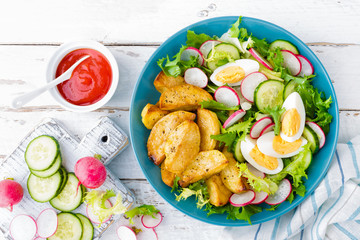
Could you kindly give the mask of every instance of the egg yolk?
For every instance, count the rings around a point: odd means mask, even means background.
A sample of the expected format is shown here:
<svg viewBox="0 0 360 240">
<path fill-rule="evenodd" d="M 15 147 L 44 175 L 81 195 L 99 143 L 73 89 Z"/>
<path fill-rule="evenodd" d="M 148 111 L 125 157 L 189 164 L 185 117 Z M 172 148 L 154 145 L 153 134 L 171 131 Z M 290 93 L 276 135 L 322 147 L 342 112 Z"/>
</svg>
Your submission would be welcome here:
<svg viewBox="0 0 360 240">
<path fill-rule="evenodd" d="M 257 145 L 256 145 L 249 153 L 252 158 L 261 166 L 266 168 L 270 170 L 275 170 L 278 166 L 278 162 L 277 158 L 271 157 L 260 152 L 260 151 Z"/>
<path fill-rule="evenodd" d="M 245 77 L 245 73 L 244 69 L 239 66 L 231 66 L 219 71 L 216 75 L 216 80 L 223 83 L 234 83 L 238 82 L 244 78 Z"/>
<path fill-rule="evenodd" d="M 279 136 L 275 136 L 273 140 L 273 144 L 272 145 L 274 150 L 278 153 L 283 155 L 294 152 L 295 151 L 301 147 L 302 141 L 303 140 L 299 139 L 293 142 L 288 142 L 284 140 Z"/>
<path fill-rule="evenodd" d="M 294 136 L 299 130 L 300 128 L 301 118 L 296 108 L 292 108 L 292 109 L 287 110 L 284 114 L 282 121 L 281 131 L 287 136 L 290 137 Z"/>
</svg>

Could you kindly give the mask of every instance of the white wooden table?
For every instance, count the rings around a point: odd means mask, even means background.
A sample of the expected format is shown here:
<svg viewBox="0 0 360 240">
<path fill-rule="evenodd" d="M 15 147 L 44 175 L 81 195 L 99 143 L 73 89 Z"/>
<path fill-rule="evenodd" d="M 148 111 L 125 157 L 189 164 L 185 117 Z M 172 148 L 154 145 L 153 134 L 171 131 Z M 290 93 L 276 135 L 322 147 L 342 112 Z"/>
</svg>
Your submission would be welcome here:
<svg viewBox="0 0 360 240">
<path fill-rule="evenodd" d="M 129 134 L 129 109 L 132 89 L 145 63 L 158 46 L 170 36 L 185 26 L 207 18 L 229 15 L 243 15 L 267 20 L 285 28 L 303 40 L 318 56 L 327 70 L 334 84 L 340 107 L 340 129 L 339 142 L 345 142 L 360 133 L 360 79 L 359 75 L 360 61 L 360 0 L 290 0 L 286 1 L 250 0 L 201 0 L 195 1 L 185 0 L 181 1 L 173 0 L 130 0 L 64 0 L 60 1 L 38 0 L 13 0 L 9 1 L 1 0 L 0 9 L 0 160 L 5 158 L 32 127 L 46 117 L 56 118 L 80 138 L 96 123 L 101 116 L 110 116 Z M 65 111 L 46 93 L 23 108 L 16 110 L 10 108 L 10 100 L 14 97 L 44 84 L 46 62 L 59 45 L 64 42 L 79 39 L 89 39 L 98 41 L 107 46 L 114 55 L 118 63 L 120 71 L 120 83 L 115 95 L 106 106 L 94 112 L 79 114 Z M 138 203 L 153 204 L 164 213 L 164 221 L 158 228 L 159 239 L 217 239 L 223 228 L 203 223 L 186 216 L 172 207 L 163 200 L 148 183 L 140 169 L 130 146 L 111 166 L 119 177 L 136 195 Z"/>
</svg>

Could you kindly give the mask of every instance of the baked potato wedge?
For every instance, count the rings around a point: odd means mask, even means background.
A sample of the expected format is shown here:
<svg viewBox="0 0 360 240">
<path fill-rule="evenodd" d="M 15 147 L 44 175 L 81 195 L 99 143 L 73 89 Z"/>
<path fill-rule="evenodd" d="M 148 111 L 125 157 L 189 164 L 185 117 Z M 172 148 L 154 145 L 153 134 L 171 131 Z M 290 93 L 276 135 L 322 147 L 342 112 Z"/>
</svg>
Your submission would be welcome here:
<svg viewBox="0 0 360 240">
<path fill-rule="evenodd" d="M 162 71 L 157 75 L 157 76 L 154 81 L 154 85 L 157 91 L 158 91 L 161 93 L 175 86 L 181 85 L 186 83 L 183 77 L 181 76 L 176 77 L 168 76 Z"/>
<path fill-rule="evenodd" d="M 195 120 L 196 114 L 184 111 L 177 111 L 169 114 L 160 119 L 154 126 L 151 131 L 147 143 L 148 155 L 151 160 L 153 160 L 156 165 L 159 165 L 165 158 L 164 144 L 169 133 L 177 127 L 181 123 L 186 120 Z"/>
<path fill-rule="evenodd" d="M 176 177 L 176 174 L 173 173 L 167 170 L 166 170 L 165 166 L 166 158 L 165 160 L 161 165 L 161 177 L 163 182 L 170 187 L 173 187 L 173 184 Z"/>
<path fill-rule="evenodd" d="M 202 179 L 205 179 L 211 176 L 220 172 L 227 166 L 228 162 L 224 154 L 217 150 L 211 150 L 209 151 L 204 151 L 200 152 L 196 157 L 187 167 L 183 173 L 179 182 L 182 187 L 185 187 L 192 183 L 196 182 Z"/>
<path fill-rule="evenodd" d="M 169 113 L 169 112 L 165 110 L 161 110 L 158 106 L 148 103 L 143 109 L 141 115 L 143 124 L 144 124 L 147 129 L 152 129 L 156 122 Z"/>
<path fill-rule="evenodd" d="M 206 184 L 208 189 L 210 199 L 210 203 L 216 206 L 222 206 L 228 203 L 229 199 L 232 194 L 232 192 L 224 185 L 220 176 L 220 174 L 217 174 L 212 176 L 206 180 Z"/>
<path fill-rule="evenodd" d="M 217 145 L 217 141 L 215 139 L 211 139 L 210 135 L 216 135 L 220 134 L 220 128 L 219 121 L 217 115 L 213 112 L 207 109 L 204 109 L 198 108 L 197 113 L 197 123 L 199 127 L 200 131 L 201 140 L 200 145 L 200 151 L 206 151 L 215 149 Z"/>
<path fill-rule="evenodd" d="M 165 154 L 166 156 L 165 167 L 167 170 L 180 176 L 180 175 L 195 158 L 199 152 L 200 146 L 200 134 L 199 129 L 196 123 L 190 120 L 185 120 L 172 131 L 168 136 L 165 143 L 164 148 Z"/>
<path fill-rule="evenodd" d="M 173 111 L 176 110 L 184 110 L 193 111 L 200 107 L 200 102 L 204 101 L 208 101 L 213 99 L 211 95 L 206 91 L 198 87 L 188 84 L 182 84 L 184 85 L 179 85 L 171 88 L 163 92 L 160 97 L 159 101 L 159 105 L 160 109 Z"/>
<path fill-rule="evenodd" d="M 243 177 L 239 177 L 239 169 L 236 165 L 237 162 L 234 157 L 232 153 L 227 151 L 227 147 L 223 148 L 223 153 L 226 157 L 228 161 L 228 165 L 220 172 L 220 175 L 224 184 L 231 192 L 235 193 L 239 193 L 248 189 L 249 189 L 248 185 L 246 181 Z"/>
</svg>

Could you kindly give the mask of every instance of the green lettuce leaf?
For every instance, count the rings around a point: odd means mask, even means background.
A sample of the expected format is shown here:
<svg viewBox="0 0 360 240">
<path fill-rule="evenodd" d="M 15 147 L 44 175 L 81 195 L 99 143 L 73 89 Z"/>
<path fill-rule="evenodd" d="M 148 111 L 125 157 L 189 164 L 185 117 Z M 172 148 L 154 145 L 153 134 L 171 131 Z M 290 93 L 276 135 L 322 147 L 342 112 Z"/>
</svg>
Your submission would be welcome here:
<svg viewBox="0 0 360 240">
<path fill-rule="evenodd" d="M 201 108 L 209 109 L 210 110 L 216 110 L 214 111 L 221 110 L 235 110 L 233 111 L 239 110 L 239 106 L 229 107 L 222 103 L 220 103 L 214 100 L 210 100 L 208 101 L 204 101 L 200 102 Z"/>
<path fill-rule="evenodd" d="M 242 207 L 235 207 L 230 204 L 229 204 L 219 207 L 214 206 L 209 203 L 208 203 L 205 210 L 209 213 L 206 214 L 209 216 L 213 214 L 222 214 L 227 213 L 227 219 L 236 220 L 241 220 L 248 221 L 250 225 L 251 223 L 251 219 L 250 221 L 251 216 L 262 211 L 262 207 L 254 205 L 249 205 Z"/>
<path fill-rule="evenodd" d="M 182 188 L 181 190 L 181 193 L 178 195 L 176 195 L 176 201 L 178 201 L 185 200 L 191 196 L 195 195 L 195 197 L 197 200 L 197 208 L 201 209 L 202 208 L 209 202 L 209 194 L 207 188 L 207 186 L 204 180 L 200 180 L 200 181 L 194 183 L 188 186 L 190 187 L 186 188 Z"/>
<path fill-rule="evenodd" d="M 240 32 L 239 26 L 241 22 L 241 16 L 240 16 L 235 23 L 231 25 L 230 29 L 228 31 L 229 36 L 233 38 L 239 38 Z"/>
<path fill-rule="evenodd" d="M 305 195 L 306 191 L 306 189 L 304 185 L 302 184 L 300 184 L 297 188 L 293 187 L 291 192 L 288 198 L 287 199 L 291 204 L 294 199 L 295 195 L 296 194 L 303 197 Z"/>
<path fill-rule="evenodd" d="M 126 217 L 130 219 L 129 220 L 130 224 L 134 224 L 133 218 L 138 215 L 149 215 L 155 218 L 155 214 L 156 214 L 159 212 L 161 212 L 152 205 L 145 205 L 145 204 L 138 207 L 132 209 L 126 212 L 125 213 Z"/>
<path fill-rule="evenodd" d="M 261 55 L 266 58 L 268 56 L 269 48 L 269 44 L 264 37 L 264 39 L 259 39 L 254 36 L 251 36 L 251 37 L 253 41 L 253 46 L 259 53 Z"/>
<path fill-rule="evenodd" d="M 284 67 L 282 66 L 284 61 L 282 53 L 280 48 L 277 48 L 273 51 L 268 50 L 267 60 L 270 61 L 274 69 L 274 71 L 279 72 Z"/>
<path fill-rule="evenodd" d="M 174 180 L 173 185 L 171 192 L 178 191 L 179 191 L 179 187 L 178 183 L 181 178 L 178 176 L 176 176 Z"/>
<path fill-rule="evenodd" d="M 214 139 L 221 142 L 225 144 L 225 146 L 226 146 L 230 147 L 233 143 L 236 138 L 237 134 L 236 132 L 226 132 L 226 133 L 215 135 L 210 135 L 211 139 Z"/>
<path fill-rule="evenodd" d="M 193 47 L 199 49 L 202 44 L 206 41 L 210 40 L 214 40 L 215 39 L 203 33 L 199 34 L 196 34 L 194 31 L 188 30 L 187 34 L 187 38 L 186 45 L 189 47 Z"/>
<path fill-rule="evenodd" d="M 264 110 L 271 115 L 275 124 L 274 131 L 274 133 L 276 136 L 280 134 L 281 124 L 281 116 L 285 111 L 285 109 L 280 106 L 275 106 L 277 107 L 271 108 L 269 107 Z"/>
</svg>

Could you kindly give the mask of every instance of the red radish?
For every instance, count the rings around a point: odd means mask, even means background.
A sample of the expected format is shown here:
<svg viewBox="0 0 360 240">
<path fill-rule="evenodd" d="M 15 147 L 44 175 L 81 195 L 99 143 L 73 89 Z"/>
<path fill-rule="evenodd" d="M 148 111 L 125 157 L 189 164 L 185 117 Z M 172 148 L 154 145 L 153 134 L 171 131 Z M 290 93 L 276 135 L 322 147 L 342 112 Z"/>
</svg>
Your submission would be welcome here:
<svg viewBox="0 0 360 240">
<path fill-rule="evenodd" d="M 241 93 L 246 100 L 252 103 L 254 102 L 254 94 L 255 90 L 260 83 L 267 80 L 268 79 L 263 73 L 259 72 L 253 72 L 244 78 L 241 84 Z"/>
<path fill-rule="evenodd" d="M 268 198 L 269 194 L 265 192 L 261 191 L 262 192 L 255 192 L 256 196 L 255 199 L 250 203 L 253 204 L 260 204 L 262 203 Z"/>
<path fill-rule="evenodd" d="M 283 61 L 283 66 L 289 69 L 290 73 L 294 76 L 298 75 L 301 71 L 302 67 L 302 65 L 299 59 L 295 54 L 290 51 L 286 50 L 281 50 L 283 56 L 284 62 Z"/>
<path fill-rule="evenodd" d="M 93 157 L 85 157 L 78 160 L 74 168 L 75 174 L 78 178 L 81 184 L 82 184 L 87 188 L 94 189 L 99 187 L 105 182 L 107 173 L 105 167 L 102 162 L 98 159 Z"/>
<path fill-rule="evenodd" d="M 197 49 L 193 47 L 187 47 L 182 53 L 180 57 L 181 60 L 183 61 L 187 61 L 191 60 L 191 57 L 194 57 L 198 59 L 198 63 L 199 65 L 203 65 L 205 61 L 203 56 L 201 52 Z"/>
<path fill-rule="evenodd" d="M 325 134 L 320 126 L 314 122 L 311 122 L 307 121 L 306 123 L 310 128 L 314 130 L 314 131 L 317 135 L 319 139 L 319 149 L 320 149 L 324 146 L 325 142 L 326 139 Z"/>
<path fill-rule="evenodd" d="M 111 219 L 111 216 L 108 216 L 110 217 L 106 219 L 102 222 L 100 222 L 99 218 L 94 213 L 92 209 L 91 205 L 87 205 L 86 208 L 86 212 L 87 216 L 91 222 L 95 223 L 96 224 L 100 224 L 105 223 Z M 108 208 L 112 207 L 111 201 L 107 200 L 105 202 L 105 207 Z"/>
<path fill-rule="evenodd" d="M 14 240 L 30 240 L 34 238 L 37 232 L 37 226 L 35 221 L 31 216 L 22 214 L 23 215 L 18 215 L 14 217 L 10 224 L 10 234 Z"/>
<path fill-rule="evenodd" d="M 149 228 L 156 228 L 162 221 L 163 217 L 161 213 L 159 212 L 153 217 L 150 215 L 144 215 L 141 217 L 141 221 L 144 227 Z"/>
<path fill-rule="evenodd" d="M 264 58 L 262 57 L 260 53 L 255 50 L 254 48 L 250 48 L 249 51 L 252 56 L 263 65 L 270 70 L 273 70 L 273 68 L 269 62 Z"/>
<path fill-rule="evenodd" d="M 256 122 L 254 124 L 250 130 L 250 137 L 254 139 L 255 139 L 259 138 L 260 134 L 263 130 L 266 127 L 270 124 L 273 123 L 272 119 L 269 117 L 266 117 L 262 118 Z"/>
<path fill-rule="evenodd" d="M 273 130 L 275 126 L 275 125 L 276 124 L 272 123 L 270 124 L 264 128 L 261 132 L 259 136 L 260 137 L 265 134 Z"/>
<path fill-rule="evenodd" d="M 281 203 L 285 201 L 289 196 L 292 190 L 292 186 L 289 180 L 288 179 L 284 179 L 279 183 L 278 188 L 278 190 L 273 194 L 268 197 L 264 202 L 270 205 L 276 205 Z"/>
<path fill-rule="evenodd" d="M 0 182 L 0 207 L 3 208 L 8 208 L 11 212 L 13 209 L 13 205 L 17 204 L 22 200 L 23 196 L 23 189 L 21 185 L 15 181 L 10 179 L 6 179 L 1 181 Z"/>
<path fill-rule="evenodd" d="M 255 198 L 255 192 L 252 190 L 248 190 L 248 191 L 240 193 L 234 194 L 232 194 L 229 200 L 230 204 L 236 207 L 246 206 L 247 205 L 251 203 Z"/>
<path fill-rule="evenodd" d="M 301 63 L 302 67 L 300 73 L 297 75 L 302 77 L 312 75 L 314 72 L 314 68 L 310 61 L 305 57 L 301 55 L 297 55 L 297 56 Z"/>
<path fill-rule="evenodd" d="M 204 88 L 207 86 L 208 82 L 208 77 L 201 69 L 194 67 L 186 70 L 184 74 L 184 79 L 186 83 L 202 88 Z"/>
<path fill-rule="evenodd" d="M 207 58 L 209 53 L 213 48 L 214 47 L 220 43 L 221 43 L 221 41 L 215 40 L 210 40 L 206 41 L 201 45 L 199 49 L 202 54 L 205 58 Z"/>
<path fill-rule="evenodd" d="M 224 121 L 223 128 L 226 128 L 225 129 L 231 126 L 240 120 L 246 113 L 247 112 L 241 109 L 234 112 L 225 122 Z"/>
<path fill-rule="evenodd" d="M 55 234 L 56 230 L 57 230 L 58 222 L 57 214 L 54 209 L 49 208 L 47 209 L 46 209 L 41 212 L 36 220 L 38 230 L 37 232 L 40 237 L 44 238 L 48 238 Z"/>
<path fill-rule="evenodd" d="M 237 106 L 240 104 L 240 99 L 238 95 L 235 90 L 230 87 L 226 86 L 221 86 L 215 91 L 214 96 L 214 97 L 216 101 L 224 104 L 228 107 L 232 107 Z"/>
<path fill-rule="evenodd" d="M 122 225 L 123 226 L 119 226 L 117 230 L 117 234 L 119 239 L 122 240 L 136 240 L 137 238 L 135 232 L 129 227 Z"/>
<path fill-rule="evenodd" d="M 249 171 L 254 175 L 263 179 L 264 177 L 265 179 L 265 173 L 264 173 L 260 171 L 254 167 L 249 163 L 246 163 L 247 166 Z"/>
</svg>

